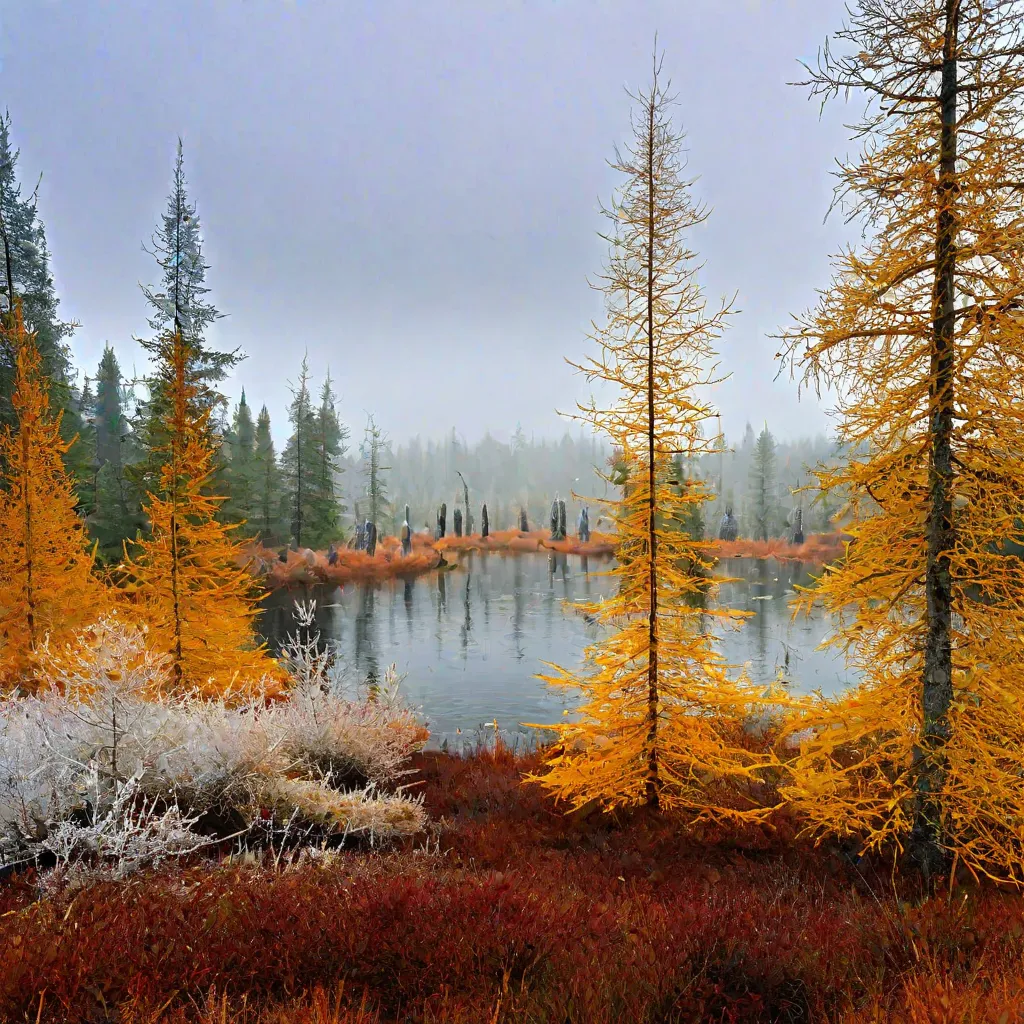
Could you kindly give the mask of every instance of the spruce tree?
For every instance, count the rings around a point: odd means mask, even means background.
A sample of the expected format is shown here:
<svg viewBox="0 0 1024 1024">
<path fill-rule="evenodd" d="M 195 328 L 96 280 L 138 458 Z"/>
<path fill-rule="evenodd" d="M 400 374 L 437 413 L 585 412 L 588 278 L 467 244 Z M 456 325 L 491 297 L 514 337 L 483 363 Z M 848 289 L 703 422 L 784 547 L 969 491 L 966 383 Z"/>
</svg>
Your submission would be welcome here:
<svg viewBox="0 0 1024 1024">
<path fill-rule="evenodd" d="M 321 391 L 321 401 L 315 415 L 316 481 L 310 505 L 310 520 L 308 526 L 309 544 L 316 547 L 324 547 L 338 537 L 340 516 L 345 511 L 336 491 L 335 483 L 336 475 L 342 471 L 340 461 L 346 450 L 347 430 L 340 425 L 336 411 L 336 397 L 333 390 L 329 371 Z"/>
<path fill-rule="evenodd" d="M 0 295 L 3 299 L 2 310 L 10 322 L 14 297 L 20 301 L 25 330 L 33 335 L 40 355 L 42 373 L 49 382 L 50 394 L 58 409 L 65 409 L 70 397 L 68 383 L 70 368 L 69 351 L 64 341 L 74 330 L 74 324 L 61 321 L 57 314 L 58 301 L 54 288 L 44 227 L 38 215 L 36 191 L 24 198 L 16 173 L 19 151 L 12 149 L 10 134 L 10 116 L 0 116 Z M 12 425 L 15 418 L 12 402 L 16 366 L 14 351 L 5 345 L 0 355 L 0 424 Z"/>
<path fill-rule="evenodd" d="M 112 347 L 108 343 L 98 366 L 92 419 L 95 436 L 96 465 L 95 506 L 89 520 L 90 533 L 99 545 L 99 555 L 105 562 L 122 558 L 125 541 L 135 538 L 144 525 L 139 494 L 129 477 L 127 469 L 138 458 L 126 410 L 129 392 L 124 384 L 119 363 Z"/>
<path fill-rule="evenodd" d="M 374 417 L 370 414 L 365 430 L 362 450 L 367 486 L 367 501 L 370 521 L 380 527 L 382 517 L 388 508 L 389 498 L 387 491 L 387 483 L 384 472 L 390 468 L 382 463 L 387 444 L 387 439 L 384 433 L 375 422 Z M 453 444 L 456 444 L 453 429 Z"/>
<path fill-rule="evenodd" d="M 292 389 L 293 399 L 289 409 L 289 418 L 293 429 L 282 456 L 282 464 L 285 480 L 285 510 L 292 537 L 298 546 L 308 545 L 311 535 L 310 528 L 315 528 L 313 506 L 318 484 L 317 416 L 312 406 L 309 384 L 308 358 L 304 356 L 297 384 Z"/>
<path fill-rule="evenodd" d="M 70 390 L 68 406 L 61 419 L 61 435 L 69 447 L 64 459 L 65 466 L 76 482 L 77 510 L 80 516 L 86 520 L 94 514 L 96 505 L 97 475 L 99 467 L 96 448 L 96 435 L 94 421 L 95 400 L 90 379 L 86 376 L 81 391 L 74 386 Z M 66 432 L 64 421 L 65 417 L 75 421 L 76 428 L 73 433 Z"/>
<path fill-rule="evenodd" d="M 216 448 L 216 437 L 228 400 L 216 387 L 244 357 L 237 351 L 222 352 L 210 347 L 204 339 L 205 330 L 223 315 L 207 299 L 206 273 L 209 268 L 203 259 L 200 221 L 195 203 L 190 201 L 183 169 L 183 149 L 179 138 L 171 190 L 161 222 L 148 251 L 156 260 L 161 273 L 160 285 L 143 288 L 143 293 L 154 311 L 148 322 L 154 334 L 153 339 L 138 339 L 158 364 L 167 333 L 178 329 L 188 344 L 189 359 L 186 369 L 188 385 L 196 388 L 199 401 L 210 414 L 205 421 L 209 440 Z M 163 452 L 168 449 L 165 432 L 170 401 L 159 371 L 148 379 L 149 399 L 138 408 L 137 431 L 147 457 L 135 475 L 146 490 L 157 488 Z"/>
<path fill-rule="evenodd" d="M 79 486 L 93 472 L 90 456 L 77 441 L 83 434 L 79 397 L 73 387 L 69 348 L 65 341 L 78 325 L 60 320 L 57 314 L 58 301 L 54 288 L 44 226 L 38 214 L 38 188 L 25 198 L 16 173 L 19 152 L 11 147 L 9 114 L 0 118 L 0 295 L 9 330 L 14 328 L 12 315 L 14 299 L 19 300 L 25 329 L 34 335 L 52 407 L 60 412 L 61 437 L 66 445 L 64 460 Z M 6 345 L 0 348 L 0 425 L 13 425 L 16 419 L 12 401 L 16 368 L 14 351 Z"/>
<path fill-rule="evenodd" d="M 235 410 L 230 432 L 226 432 L 220 450 L 226 455 L 224 480 L 226 484 L 227 499 L 223 507 L 226 521 L 239 523 L 241 532 L 250 537 L 259 531 L 258 518 L 259 483 L 256 456 L 256 430 L 243 388 L 239 402 Z"/>
<path fill-rule="evenodd" d="M 766 426 L 758 436 L 753 449 L 750 477 L 750 493 L 752 528 L 753 540 L 766 541 L 777 534 L 781 511 L 776 491 L 776 446 L 774 438 Z"/>
<path fill-rule="evenodd" d="M 268 545 L 279 539 L 281 531 L 280 511 L 283 499 L 281 477 L 271 432 L 271 423 L 269 413 L 265 404 L 261 409 L 256 424 L 253 463 L 255 487 L 255 503 L 253 523 L 263 543 Z"/>
</svg>

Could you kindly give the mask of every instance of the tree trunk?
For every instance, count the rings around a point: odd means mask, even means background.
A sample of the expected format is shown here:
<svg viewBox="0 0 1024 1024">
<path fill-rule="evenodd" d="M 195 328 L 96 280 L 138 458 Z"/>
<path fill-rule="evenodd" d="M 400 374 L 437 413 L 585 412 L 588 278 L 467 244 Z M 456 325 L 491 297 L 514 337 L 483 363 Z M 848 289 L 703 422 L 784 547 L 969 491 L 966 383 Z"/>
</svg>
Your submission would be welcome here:
<svg viewBox="0 0 1024 1024">
<path fill-rule="evenodd" d="M 941 117 L 932 345 L 930 372 L 930 418 L 929 507 L 926 525 L 927 554 L 925 579 L 927 630 L 923 670 L 921 739 L 913 754 L 917 769 L 915 818 L 909 852 L 928 882 L 942 873 L 948 859 L 943 843 L 941 794 L 944 778 L 942 750 L 949 736 L 948 711 L 953 699 L 952 670 L 952 595 L 950 555 L 956 539 L 952 516 L 952 441 L 954 401 L 955 343 L 955 287 L 957 226 L 957 134 L 956 130 L 958 25 L 960 0 L 946 0 L 942 74 L 940 95 Z"/>
<path fill-rule="evenodd" d="M 654 179 L 655 107 L 657 80 L 656 75 L 648 110 L 647 169 L 648 197 L 648 233 L 646 298 L 647 310 L 648 360 L 647 387 L 648 411 L 648 535 L 649 591 L 648 713 L 646 798 L 649 806 L 657 807 L 659 802 L 658 727 L 659 710 L 657 600 L 657 545 L 656 522 L 655 466 L 654 289 L 654 248 L 655 186 Z"/>
<path fill-rule="evenodd" d="M 34 577 L 34 569 L 35 547 L 33 533 L 33 510 L 31 498 L 31 484 L 33 477 L 31 462 L 31 427 L 25 423 L 21 429 L 21 440 L 23 464 L 23 479 L 22 484 L 24 497 L 26 570 L 26 619 L 29 635 L 30 648 L 33 653 L 36 648 L 36 634 L 35 611 L 36 601 Z"/>
</svg>

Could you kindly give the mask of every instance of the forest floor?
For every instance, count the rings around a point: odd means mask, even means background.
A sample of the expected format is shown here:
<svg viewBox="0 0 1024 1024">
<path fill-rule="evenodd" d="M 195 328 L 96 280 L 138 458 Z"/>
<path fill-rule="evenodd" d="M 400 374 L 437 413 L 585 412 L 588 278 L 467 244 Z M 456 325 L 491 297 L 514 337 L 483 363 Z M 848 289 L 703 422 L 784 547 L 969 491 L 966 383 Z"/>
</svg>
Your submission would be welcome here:
<svg viewBox="0 0 1024 1024">
<path fill-rule="evenodd" d="M 616 816 L 560 813 L 538 787 L 522 785 L 521 774 L 539 763 L 500 748 L 463 758 L 433 752 L 416 755 L 414 779 L 436 831 L 402 848 L 210 861 L 41 895 L 31 874 L 0 883 L 0 1018 L 13 1021 L 234 1022 L 357 1024 L 421 1021 L 435 1024 L 701 1022 L 1018 1022 L 1024 1020 L 1024 897 L 959 876 L 928 900 L 886 863 L 856 862 L 837 848 L 810 846 L 786 822 L 734 832 L 683 827 L 678 820 L 645 812 Z"/>
</svg>

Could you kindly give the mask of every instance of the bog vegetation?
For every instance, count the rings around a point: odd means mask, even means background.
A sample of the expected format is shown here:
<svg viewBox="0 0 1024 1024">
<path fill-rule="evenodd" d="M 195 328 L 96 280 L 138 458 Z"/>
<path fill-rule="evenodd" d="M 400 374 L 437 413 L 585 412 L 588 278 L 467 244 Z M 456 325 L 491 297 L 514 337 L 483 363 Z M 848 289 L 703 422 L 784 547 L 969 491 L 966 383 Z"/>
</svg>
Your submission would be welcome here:
<svg viewBox="0 0 1024 1024">
<path fill-rule="evenodd" d="M 151 309 L 148 378 L 128 383 L 108 346 L 93 384 L 76 385 L 34 196 L 22 197 L 6 118 L 0 122 L 0 225 L 4 253 L 0 369 L 0 858 L 7 869 L 31 869 L 33 902 L 18 888 L 0 922 L 0 1011 L 24 1017 L 45 988 L 66 1020 L 89 1018 L 99 971 L 126 1020 L 213 987 L 257 990 L 264 1000 L 352 977 L 387 1019 L 481 1020 L 724 1019 L 1017 1019 L 1022 1010 L 1019 886 L 1024 882 L 1024 546 L 1024 218 L 1024 4 L 1016 0 L 861 0 L 806 82 L 816 97 L 863 93 L 862 152 L 839 165 L 838 201 L 865 227 L 862 244 L 834 257 L 834 275 L 815 307 L 780 332 L 782 366 L 838 396 L 835 443 L 779 444 L 766 425 L 729 448 L 709 399 L 733 306 L 706 302 L 690 237 L 708 215 L 685 172 L 675 103 L 658 60 L 649 89 L 634 97 L 633 141 L 613 161 L 621 180 L 607 212 L 606 314 L 580 372 L 612 387 L 609 405 L 582 404 L 575 415 L 593 430 L 554 446 L 526 440 L 394 444 L 371 414 L 353 455 L 328 367 L 318 389 L 305 358 L 294 382 L 289 437 L 278 454 L 265 405 L 254 418 L 244 392 L 232 416 L 218 387 L 242 356 L 213 350 L 203 335 L 220 314 L 209 300 L 197 207 L 188 197 L 180 142 L 168 205 L 152 243 L 160 284 L 143 290 Z M 397 679 L 349 694 L 304 604 L 284 655 L 272 659 L 253 626 L 264 584 L 436 569 L 468 549 L 527 556 L 540 548 L 615 553 L 616 595 L 582 610 L 602 627 L 581 668 L 552 666 L 545 678 L 580 695 L 579 715 L 550 725 L 552 741 L 524 763 L 499 750 L 468 766 L 418 754 L 428 735 L 398 696 Z M 757 687 L 719 655 L 717 636 L 743 616 L 714 604 L 716 555 L 798 556 L 816 550 L 826 563 L 817 585 L 797 596 L 797 611 L 823 603 L 860 685 L 831 699 Z M 779 876 L 731 858 L 730 879 L 702 862 L 732 845 L 786 866 Z M 968 908 L 933 895 L 971 879 L 997 883 Z M 335 849 L 353 842 L 398 844 L 393 860 L 356 859 Z M 202 869 L 202 857 L 244 853 L 261 867 Z M 919 911 L 881 902 L 884 872 L 900 898 L 923 898 Z M 52 953 L 71 919 L 81 944 L 69 955 Z M 483 943 L 469 958 L 454 915 Z M 165 938 L 150 942 L 142 915 L 163 922 Z M 177 874 L 128 876 L 177 863 Z M 760 917 L 789 922 L 768 934 Z"/>
</svg>

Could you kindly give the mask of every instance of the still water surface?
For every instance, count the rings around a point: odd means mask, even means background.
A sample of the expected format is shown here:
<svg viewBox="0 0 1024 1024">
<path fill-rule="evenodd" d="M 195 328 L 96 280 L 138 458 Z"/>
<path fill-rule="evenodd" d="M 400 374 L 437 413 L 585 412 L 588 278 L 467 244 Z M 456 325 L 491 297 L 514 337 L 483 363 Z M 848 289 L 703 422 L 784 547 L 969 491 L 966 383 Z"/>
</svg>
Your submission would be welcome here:
<svg viewBox="0 0 1024 1024">
<path fill-rule="evenodd" d="M 343 587 L 282 590 L 269 596 L 259 628 L 275 650 L 294 627 L 292 610 L 294 599 L 317 599 L 317 625 L 324 637 L 334 641 L 341 665 L 356 678 L 380 677 L 392 662 L 405 677 L 401 685 L 406 699 L 421 711 L 431 729 L 433 746 L 447 739 L 454 747 L 474 738 L 494 720 L 504 734 L 531 735 L 521 722 L 555 722 L 575 706 L 575 693 L 550 687 L 536 677 L 546 661 L 572 668 L 581 664 L 583 649 L 601 636 L 600 628 L 585 621 L 565 604 L 612 594 L 617 580 L 604 574 L 612 562 L 553 553 L 512 555 L 474 552 L 456 570 L 414 578 L 348 584 Z M 839 656 L 815 649 L 829 633 L 829 621 L 819 612 L 793 619 L 789 605 L 794 586 L 811 583 L 813 567 L 796 563 L 736 559 L 720 562 L 720 574 L 738 579 L 720 586 L 720 603 L 753 613 L 738 630 L 725 630 L 721 650 L 732 666 L 746 665 L 752 680 L 766 684 L 784 670 L 795 692 L 835 692 L 853 681 Z"/>
</svg>

